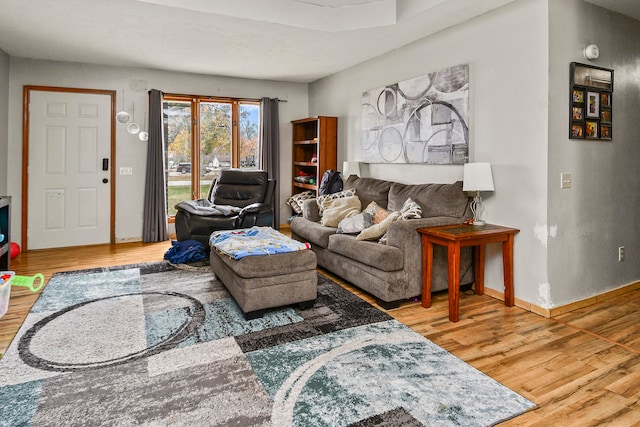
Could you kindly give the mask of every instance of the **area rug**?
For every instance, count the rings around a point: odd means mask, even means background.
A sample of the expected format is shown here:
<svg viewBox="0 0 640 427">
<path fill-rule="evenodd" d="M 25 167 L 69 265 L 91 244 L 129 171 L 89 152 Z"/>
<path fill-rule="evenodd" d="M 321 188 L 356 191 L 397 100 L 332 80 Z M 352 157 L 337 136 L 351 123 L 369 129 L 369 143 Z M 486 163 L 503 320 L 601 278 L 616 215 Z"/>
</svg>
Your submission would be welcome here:
<svg viewBox="0 0 640 427">
<path fill-rule="evenodd" d="M 184 268 L 161 262 L 55 274 L 48 283 L 4 357 L 0 361 L 0 426 L 110 425 L 269 426 L 371 426 L 376 425 L 489 426 L 527 411 L 535 405 L 467 364 L 323 276 L 319 274 L 318 299 L 314 307 L 304 310 L 292 307 L 268 311 L 263 318 L 247 321 L 222 284 L 214 279 L 209 268 Z"/>
</svg>

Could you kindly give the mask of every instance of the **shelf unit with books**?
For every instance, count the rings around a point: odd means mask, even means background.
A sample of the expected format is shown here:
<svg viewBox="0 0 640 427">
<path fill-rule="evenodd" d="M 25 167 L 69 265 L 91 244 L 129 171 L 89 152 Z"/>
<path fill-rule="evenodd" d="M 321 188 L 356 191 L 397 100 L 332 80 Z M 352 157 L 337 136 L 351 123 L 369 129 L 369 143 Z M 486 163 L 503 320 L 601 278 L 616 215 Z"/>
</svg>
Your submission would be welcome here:
<svg viewBox="0 0 640 427">
<path fill-rule="evenodd" d="M 318 116 L 292 121 L 292 145 L 293 149 L 292 162 L 292 195 L 309 190 L 317 192 L 322 175 L 328 169 L 337 169 L 337 117 L 323 116 Z"/>
</svg>

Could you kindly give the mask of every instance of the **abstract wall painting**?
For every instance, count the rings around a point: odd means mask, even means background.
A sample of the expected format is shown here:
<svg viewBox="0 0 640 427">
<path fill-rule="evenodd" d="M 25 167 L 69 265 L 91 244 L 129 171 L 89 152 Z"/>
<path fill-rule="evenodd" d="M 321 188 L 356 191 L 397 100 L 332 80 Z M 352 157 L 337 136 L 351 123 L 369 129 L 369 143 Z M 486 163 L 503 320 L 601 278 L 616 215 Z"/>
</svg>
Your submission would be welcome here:
<svg viewBox="0 0 640 427">
<path fill-rule="evenodd" d="M 362 137 L 361 156 L 363 162 L 376 163 L 463 164 L 468 161 L 469 145 L 469 129 L 468 125 L 469 109 L 468 95 L 469 87 L 469 64 L 456 66 L 404 81 L 364 92 L 362 103 Z"/>
</svg>

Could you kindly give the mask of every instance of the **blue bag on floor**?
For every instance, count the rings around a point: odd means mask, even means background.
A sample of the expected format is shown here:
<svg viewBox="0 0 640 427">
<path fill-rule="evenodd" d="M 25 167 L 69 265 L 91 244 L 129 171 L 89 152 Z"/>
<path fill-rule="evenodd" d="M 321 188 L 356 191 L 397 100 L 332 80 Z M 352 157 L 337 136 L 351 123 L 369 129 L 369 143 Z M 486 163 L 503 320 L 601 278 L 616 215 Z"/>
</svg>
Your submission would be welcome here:
<svg viewBox="0 0 640 427">
<path fill-rule="evenodd" d="M 200 242 L 193 240 L 187 240 L 185 241 L 172 241 L 172 247 L 167 250 L 164 255 L 164 259 L 174 264 L 181 264 L 205 260 L 208 255 L 206 246 Z"/>
</svg>

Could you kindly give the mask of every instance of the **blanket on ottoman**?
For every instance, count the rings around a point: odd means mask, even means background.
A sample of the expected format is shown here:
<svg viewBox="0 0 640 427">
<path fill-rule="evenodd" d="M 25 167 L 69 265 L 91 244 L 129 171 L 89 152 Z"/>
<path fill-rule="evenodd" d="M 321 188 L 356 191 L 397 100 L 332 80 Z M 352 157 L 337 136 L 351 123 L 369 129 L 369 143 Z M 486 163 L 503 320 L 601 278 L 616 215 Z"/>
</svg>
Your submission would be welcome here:
<svg viewBox="0 0 640 427">
<path fill-rule="evenodd" d="M 270 227 L 261 227 L 255 226 L 249 229 L 233 230 L 224 230 L 213 232 L 210 238 L 210 246 L 214 248 L 218 251 L 236 260 L 249 256 L 282 254 L 302 250 L 309 249 L 311 244 L 294 240 L 282 234 Z"/>
</svg>

